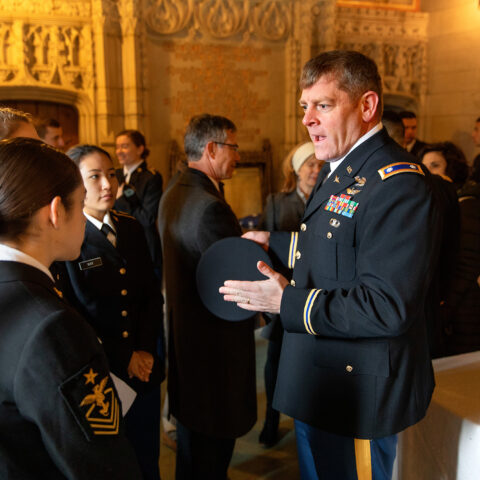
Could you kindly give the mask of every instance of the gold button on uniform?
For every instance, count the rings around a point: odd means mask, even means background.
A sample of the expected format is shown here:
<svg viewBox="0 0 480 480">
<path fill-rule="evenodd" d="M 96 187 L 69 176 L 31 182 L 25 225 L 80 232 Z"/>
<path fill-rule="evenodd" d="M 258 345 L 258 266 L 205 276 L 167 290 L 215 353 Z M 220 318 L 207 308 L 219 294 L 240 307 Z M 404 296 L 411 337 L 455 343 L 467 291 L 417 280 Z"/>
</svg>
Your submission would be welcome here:
<svg viewBox="0 0 480 480">
<path fill-rule="evenodd" d="M 307 227 L 305 223 L 302 223 L 300 227 L 301 231 L 304 232 L 307 230 Z"/>
<path fill-rule="evenodd" d="M 294 279 L 290 279 L 292 280 L 290 282 L 291 286 L 295 287 L 296 284 Z"/>
<path fill-rule="evenodd" d="M 353 367 L 351 365 L 347 365 L 346 367 L 346 371 L 349 373 L 353 371 Z"/>
<path fill-rule="evenodd" d="M 296 260 L 297 259 L 300 259 L 301 257 L 301 255 L 300 251 L 297 251 L 295 255 Z"/>
<path fill-rule="evenodd" d="M 331 239 L 333 235 L 331 234 L 333 233 L 329 232 L 327 234 L 327 238 L 330 239 Z"/>
<path fill-rule="evenodd" d="M 128 292 L 126 291 L 128 290 L 125 289 L 121 290 L 121 294 L 122 296 L 126 296 Z"/>
<path fill-rule="evenodd" d="M 129 334 L 129 332 L 127 331 L 123 331 L 122 333 L 122 337 L 124 338 L 128 338 Z"/>
<path fill-rule="evenodd" d="M 125 317 L 129 314 L 128 313 L 126 310 L 123 310 L 121 313 L 122 316 Z"/>
<path fill-rule="evenodd" d="M 123 275 L 126 273 L 126 269 L 122 267 L 123 268 L 120 268 L 119 272 L 122 276 Z"/>
</svg>

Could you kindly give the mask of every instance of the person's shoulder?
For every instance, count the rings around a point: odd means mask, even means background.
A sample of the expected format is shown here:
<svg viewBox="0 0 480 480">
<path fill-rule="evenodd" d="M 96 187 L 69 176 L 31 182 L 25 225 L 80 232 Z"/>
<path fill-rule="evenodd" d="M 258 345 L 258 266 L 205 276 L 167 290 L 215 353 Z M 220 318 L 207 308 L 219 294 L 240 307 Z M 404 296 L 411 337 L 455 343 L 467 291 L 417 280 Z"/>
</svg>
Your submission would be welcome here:
<svg viewBox="0 0 480 480">
<path fill-rule="evenodd" d="M 15 306 L 17 322 L 31 325 L 32 329 L 26 329 L 32 332 L 36 329 L 41 328 L 53 321 L 57 321 L 64 322 L 66 319 L 84 322 L 83 318 L 71 307 L 63 300 L 63 293 L 58 287 L 27 280 L 17 280 L 8 294 L 9 302 Z"/>
<path fill-rule="evenodd" d="M 130 234 L 134 234 L 138 232 L 143 232 L 143 227 L 137 219 L 130 215 L 126 213 L 111 209 L 110 214 L 114 223 L 120 228 L 122 232 L 127 232 Z"/>
<path fill-rule="evenodd" d="M 109 211 L 114 221 L 121 222 L 128 222 L 137 223 L 138 221 L 132 216 L 124 212 L 113 209 Z"/>
<path fill-rule="evenodd" d="M 135 170 L 137 174 L 144 177 L 147 180 L 153 179 L 157 180 L 162 179 L 162 177 L 160 173 L 154 168 L 150 166 L 145 162 L 142 163 L 142 164 L 138 166 L 136 170 Z"/>
</svg>

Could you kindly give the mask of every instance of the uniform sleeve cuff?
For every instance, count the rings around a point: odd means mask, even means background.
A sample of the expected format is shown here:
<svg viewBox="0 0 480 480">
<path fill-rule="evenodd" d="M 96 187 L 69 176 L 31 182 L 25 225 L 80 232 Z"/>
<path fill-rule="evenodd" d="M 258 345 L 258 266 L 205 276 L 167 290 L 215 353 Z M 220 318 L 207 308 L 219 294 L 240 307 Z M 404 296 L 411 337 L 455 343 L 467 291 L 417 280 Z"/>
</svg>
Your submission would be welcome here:
<svg viewBox="0 0 480 480">
<path fill-rule="evenodd" d="M 315 304 L 318 300 L 321 289 L 299 289 L 292 286 L 287 286 L 283 293 L 280 311 L 281 321 L 284 328 L 287 332 L 296 333 L 307 333 L 313 335 L 319 334 L 312 328 L 312 314 Z"/>
</svg>

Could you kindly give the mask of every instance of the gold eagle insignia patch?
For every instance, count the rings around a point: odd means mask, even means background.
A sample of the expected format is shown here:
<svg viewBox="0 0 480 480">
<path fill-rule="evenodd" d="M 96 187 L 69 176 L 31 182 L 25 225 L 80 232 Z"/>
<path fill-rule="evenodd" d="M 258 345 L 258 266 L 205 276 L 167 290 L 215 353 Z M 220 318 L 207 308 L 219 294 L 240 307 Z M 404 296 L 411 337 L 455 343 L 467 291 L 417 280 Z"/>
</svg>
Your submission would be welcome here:
<svg viewBox="0 0 480 480">
<path fill-rule="evenodd" d="M 95 435 L 115 435 L 119 432 L 120 413 L 120 409 L 117 397 L 112 387 L 106 388 L 109 378 L 107 374 L 99 383 L 95 383 L 95 378 L 98 374 L 94 372 L 91 368 L 89 373 L 84 375 L 86 378 L 85 384 L 92 383 L 94 384 L 90 393 L 84 396 L 80 403 L 80 407 L 88 407 L 85 413 L 85 417 Z"/>
</svg>

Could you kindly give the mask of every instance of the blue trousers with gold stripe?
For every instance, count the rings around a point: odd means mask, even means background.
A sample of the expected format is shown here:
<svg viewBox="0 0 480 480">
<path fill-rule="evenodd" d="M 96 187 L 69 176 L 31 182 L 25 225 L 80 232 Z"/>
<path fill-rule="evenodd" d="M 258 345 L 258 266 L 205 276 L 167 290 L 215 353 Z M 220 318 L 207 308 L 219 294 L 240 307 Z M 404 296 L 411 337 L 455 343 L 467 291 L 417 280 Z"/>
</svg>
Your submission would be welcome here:
<svg viewBox="0 0 480 480">
<path fill-rule="evenodd" d="M 394 460 L 396 455 L 397 435 L 371 440 L 360 440 L 328 433 L 299 421 L 295 419 L 295 426 L 300 474 L 302 480 L 391 480 Z"/>
</svg>

